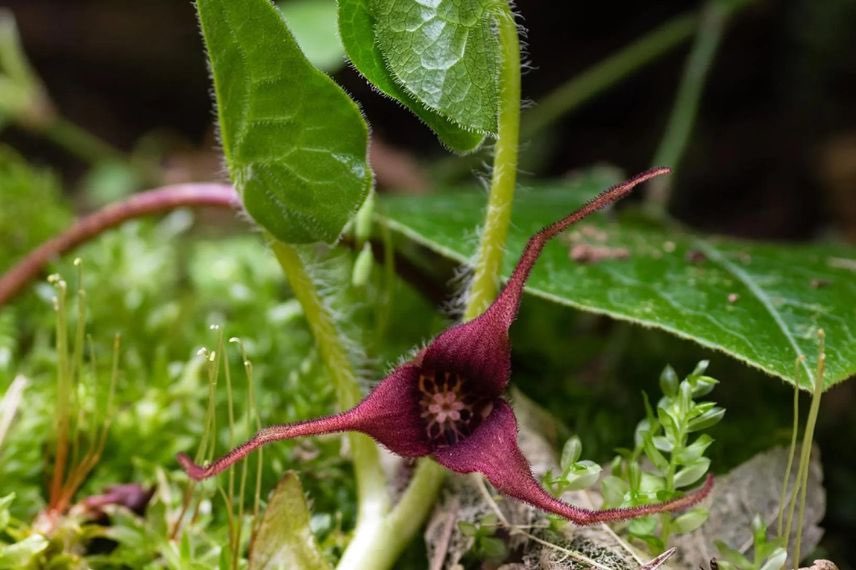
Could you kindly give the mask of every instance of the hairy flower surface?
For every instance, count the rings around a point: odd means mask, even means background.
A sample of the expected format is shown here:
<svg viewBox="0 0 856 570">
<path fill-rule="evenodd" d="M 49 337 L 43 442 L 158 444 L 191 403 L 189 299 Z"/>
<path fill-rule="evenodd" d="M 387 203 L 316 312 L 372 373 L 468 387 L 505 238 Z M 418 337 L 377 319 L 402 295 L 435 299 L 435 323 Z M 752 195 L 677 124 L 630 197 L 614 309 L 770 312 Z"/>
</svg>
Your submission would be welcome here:
<svg viewBox="0 0 856 570">
<path fill-rule="evenodd" d="M 304 436 L 355 430 L 369 435 L 397 454 L 406 457 L 429 456 L 450 470 L 460 473 L 480 472 L 502 493 L 581 524 L 625 519 L 648 514 L 685 508 L 703 499 L 713 486 L 711 477 L 698 491 L 672 501 L 636 507 L 599 510 L 584 509 L 558 500 L 545 491 L 532 475 L 531 468 L 517 444 L 517 422 L 511 407 L 502 396 L 510 379 L 510 348 L 508 330 L 517 313 L 526 279 L 547 241 L 585 217 L 625 196 L 637 185 L 669 170 L 657 167 L 606 190 L 575 212 L 543 229 L 530 238 L 506 286 L 494 302 L 474 320 L 451 327 L 440 334 L 411 361 L 396 368 L 357 406 L 335 415 L 291 424 L 276 425 L 261 430 L 251 439 L 205 467 L 196 465 L 184 453 L 177 458 L 192 479 L 201 480 L 219 473 L 257 448 L 270 442 Z"/>
</svg>

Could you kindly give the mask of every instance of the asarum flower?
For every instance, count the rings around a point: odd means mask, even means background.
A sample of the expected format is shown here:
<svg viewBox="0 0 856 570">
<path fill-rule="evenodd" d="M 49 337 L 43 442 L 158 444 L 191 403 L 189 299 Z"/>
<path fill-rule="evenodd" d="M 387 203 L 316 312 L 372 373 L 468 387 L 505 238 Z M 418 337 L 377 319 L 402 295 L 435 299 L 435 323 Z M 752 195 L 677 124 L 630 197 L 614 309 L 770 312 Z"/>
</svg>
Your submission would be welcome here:
<svg viewBox="0 0 856 570">
<path fill-rule="evenodd" d="M 671 501 L 629 508 L 590 510 L 565 503 L 546 492 L 533 476 L 530 465 L 517 445 L 517 422 L 511 407 L 502 396 L 510 377 L 510 347 L 508 330 L 517 313 L 525 282 L 547 241 L 585 217 L 625 196 L 637 185 L 669 170 L 665 168 L 654 168 L 606 190 L 575 212 L 543 229 L 530 238 L 506 286 L 494 302 L 474 320 L 453 326 L 440 334 L 411 361 L 395 368 L 359 405 L 335 415 L 291 424 L 276 425 L 263 429 L 248 441 L 204 467 L 195 464 L 183 453 L 177 459 L 192 479 L 201 480 L 219 473 L 261 446 L 274 441 L 354 430 L 367 434 L 397 454 L 410 458 L 429 456 L 449 470 L 460 473 L 480 472 L 500 492 L 566 518 L 579 525 L 625 519 L 660 512 L 685 508 L 702 500 L 712 488 L 711 478 L 698 490 Z"/>
</svg>

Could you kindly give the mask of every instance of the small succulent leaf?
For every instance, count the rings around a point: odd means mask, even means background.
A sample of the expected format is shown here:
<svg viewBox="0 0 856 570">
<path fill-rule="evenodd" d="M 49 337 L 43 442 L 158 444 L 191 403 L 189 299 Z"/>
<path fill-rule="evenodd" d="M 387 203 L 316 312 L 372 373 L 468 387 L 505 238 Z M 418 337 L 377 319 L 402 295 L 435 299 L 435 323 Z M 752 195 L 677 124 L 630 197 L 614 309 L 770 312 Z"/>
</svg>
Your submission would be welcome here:
<svg viewBox="0 0 856 570">
<path fill-rule="evenodd" d="M 659 492 L 665 490 L 665 478 L 642 470 L 640 477 L 639 492 L 646 497 L 646 502 L 651 502 L 647 499 L 652 496 L 657 495 L 657 500 L 664 500 L 671 497 L 661 497 Z"/>
<path fill-rule="evenodd" d="M 458 521 L 458 527 L 462 534 L 466 536 L 475 536 L 478 530 L 476 526 L 472 523 L 468 521 Z"/>
<path fill-rule="evenodd" d="M 672 523 L 675 532 L 681 534 L 691 532 L 702 526 L 709 516 L 709 510 L 703 507 L 696 507 L 683 514 L 678 516 Z"/>
<path fill-rule="evenodd" d="M 292 471 L 287 471 L 270 495 L 267 506 L 261 518 L 255 538 L 251 543 L 248 570 L 273 570 L 281 568 L 299 568 L 307 570 L 327 570 L 331 568 L 315 541 L 310 525 L 311 513 L 304 497 L 302 486 L 296 473 Z"/>
<path fill-rule="evenodd" d="M 653 445 L 659 450 L 663 452 L 670 453 L 674 448 L 674 441 L 668 437 L 662 436 L 656 436 L 652 438 Z"/>
<path fill-rule="evenodd" d="M 659 381 L 660 388 L 663 394 L 669 397 L 674 397 L 677 393 L 678 386 L 679 382 L 678 377 L 675 371 L 671 366 L 667 365 L 664 369 L 660 376 Z"/>
<path fill-rule="evenodd" d="M 827 342 L 825 385 L 829 387 L 856 374 L 856 315 L 856 255 L 851 248 L 823 244 L 788 246 L 700 236 L 624 216 L 610 221 L 604 215 L 595 215 L 548 245 L 526 284 L 528 291 L 553 302 L 663 330 L 728 354 L 752 366 L 794 383 L 794 362 L 799 353 L 806 357 L 799 380 L 800 387 L 809 389 L 816 365 L 818 349 L 816 330 L 824 328 Z M 383 202 L 385 221 L 392 229 L 450 259 L 467 264 L 473 257 L 476 244 L 471 238 L 483 218 L 484 194 L 460 192 L 423 196 L 394 197 Z M 543 184 L 517 194 L 503 275 L 509 276 L 516 256 L 534 230 L 552 221 L 558 212 L 570 211 L 618 178 L 604 170 L 590 170 L 570 182 Z"/>
<path fill-rule="evenodd" d="M 678 471 L 675 475 L 673 480 L 675 488 L 680 488 L 688 486 L 700 480 L 708 471 L 710 464 L 710 459 L 702 457 Z"/>
<path fill-rule="evenodd" d="M 448 148 L 456 153 L 465 154 L 473 151 L 480 147 L 485 138 L 485 134 L 465 129 L 421 103 L 397 83 L 386 66 L 375 36 L 375 24 L 369 5 L 369 0 L 339 0 L 339 23 L 340 35 L 348 56 L 354 66 L 377 90 L 405 106 L 437 134 L 440 141 Z"/>
<path fill-rule="evenodd" d="M 662 453 L 658 450 L 651 437 L 647 437 L 644 441 L 643 448 L 647 457 L 661 473 L 665 473 L 669 468 L 669 462 Z"/>
<path fill-rule="evenodd" d="M 286 0 L 278 3 L 278 7 L 282 12 L 302 52 L 311 63 L 320 70 L 330 73 L 334 72 L 343 67 L 345 60 L 345 51 L 338 33 L 336 0 Z"/>
<path fill-rule="evenodd" d="M 212 70 L 222 144 L 231 176 L 241 194 L 245 208 L 253 219 L 277 238 L 289 243 L 333 242 L 365 198 L 372 184 L 372 174 L 367 162 L 368 129 L 357 106 L 327 75 L 313 67 L 302 53 L 279 11 L 267 0 L 199 0 L 196 4 Z"/>
<path fill-rule="evenodd" d="M 787 557 L 787 552 L 783 547 L 779 547 L 769 556 L 759 570 L 777 570 L 784 568 Z"/>
<path fill-rule="evenodd" d="M 687 381 L 682 381 L 679 386 L 678 403 L 678 412 L 680 417 L 685 417 L 693 406 L 693 396 L 691 384 Z"/>
<path fill-rule="evenodd" d="M 690 432 L 698 431 L 710 428 L 721 420 L 725 413 L 725 408 L 714 407 L 690 421 L 687 427 L 687 431 Z"/>
<path fill-rule="evenodd" d="M 583 460 L 574 464 L 565 479 L 564 491 L 574 491 L 586 489 L 590 487 L 597 482 L 602 469 L 600 465 L 588 460 Z"/>
<path fill-rule="evenodd" d="M 628 525 L 628 531 L 633 535 L 637 537 L 647 537 L 655 535 L 657 524 L 657 518 L 653 516 L 648 516 L 631 521 Z"/>
<path fill-rule="evenodd" d="M 693 371 L 692 371 L 688 377 L 688 379 L 693 380 L 703 375 L 709 366 L 709 360 L 700 360 L 697 364 Z"/>
<path fill-rule="evenodd" d="M 697 398 L 702 397 L 710 393 L 718 383 L 718 380 L 707 376 L 701 376 L 694 380 L 692 394 L 693 398 Z"/>
<path fill-rule="evenodd" d="M 659 426 L 659 424 L 655 419 L 653 423 L 648 419 L 644 419 L 639 421 L 634 432 L 634 445 L 638 448 L 643 446 L 645 440 L 651 432 L 656 430 Z"/>
<path fill-rule="evenodd" d="M 601 491 L 604 498 L 604 504 L 608 506 L 617 506 L 623 503 L 624 497 L 629 492 L 629 485 L 621 478 L 614 475 L 609 475 L 602 480 L 601 485 Z"/>
<path fill-rule="evenodd" d="M 378 47 L 390 72 L 400 86 L 425 106 L 467 129 L 490 133 L 496 132 L 499 90 L 500 47 L 497 33 L 496 4 L 494 0 L 438 0 L 430 2 L 420 2 L 416 0 L 368 0 L 370 11 L 375 17 L 374 32 Z"/>
<path fill-rule="evenodd" d="M 724 542 L 719 540 L 718 539 L 715 543 L 721 557 L 727 562 L 739 568 L 751 568 L 753 565 L 744 555 Z"/>
<path fill-rule="evenodd" d="M 574 436 L 569 438 L 563 447 L 560 462 L 560 467 L 564 470 L 570 469 L 580 458 L 582 451 L 582 446 L 580 438 L 578 436 Z"/>
<path fill-rule="evenodd" d="M 671 435 L 674 436 L 678 431 L 678 425 L 677 420 L 671 410 L 662 406 L 658 406 L 657 410 L 658 414 L 658 420 L 662 426 L 667 435 Z"/>
<path fill-rule="evenodd" d="M 683 448 L 676 453 L 674 458 L 677 463 L 681 465 L 687 465 L 702 457 L 705 451 L 714 440 L 707 434 L 701 434 L 693 443 Z"/>
</svg>

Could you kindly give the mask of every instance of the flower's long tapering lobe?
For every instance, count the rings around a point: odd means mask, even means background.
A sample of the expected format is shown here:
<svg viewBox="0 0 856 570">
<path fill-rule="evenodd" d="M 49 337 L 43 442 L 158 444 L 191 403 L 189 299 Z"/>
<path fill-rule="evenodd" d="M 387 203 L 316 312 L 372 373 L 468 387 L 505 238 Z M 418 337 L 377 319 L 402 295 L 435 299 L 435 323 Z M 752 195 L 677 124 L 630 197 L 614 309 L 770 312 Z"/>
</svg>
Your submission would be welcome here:
<svg viewBox="0 0 856 570">
<path fill-rule="evenodd" d="M 184 454 L 178 460 L 192 479 L 200 480 L 221 472 L 257 448 L 270 442 L 304 436 L 354 430 L 368 434 L 397 454 L 407 457 L 431 456 L 448 469 L 459 473 L 480 472 L 501 492 L 582 525 L 631 518 L 648 514 L 685 508 L 703 499 L 713 486 L 711 478 L 696 492 L 668 502 L 631 508 L 589 510 L 565 503 L 549 495 L 537 482 L 517 443 L 517 424 L 512 409 L 502 397 L 511 373 L 508 330 L 517 313 L 523 288 L 531 270 L 547 242 L 574 223 L 625 196 L 638 184 L 669 170 L 657 167 L 607 190 L 575 212 L 541 230 L 530 239 L 507 285 L 494 303 L 481 315 L 472 321 L 451 327 L 437 337 L 412 361 L 395 369 L 358 405 L 337 415 L 296 423 L 269 427 L 206 467 L 197 466 Z"/>
<path fill-rule="evenodd" d="M 627 519 L 655 513 L 682 509 L 702 501 L 712 488 L 713 480 L 710 476 L 700 489 L 683 497 L 666 502 L 635 507 L 598 510 L 585 509 L 558 500 L 545 491 L 533 476 L 530 466 L 517 445 L 518 426 L 511 407 L 504 400 L 499 400 L 489 418 L 468 438 L 460 444 L 435 451 L 433 457 L 441 464 L 451 470 L 461 473 L 481 472 L 495 488 L 505 494 L 531 504 L 543 510 L 560 515 L 579 525 L 583 525 Z"/>
<path fill-rule="evenodd" d="M 579 221 L 627 196 L 635 187 L 653 178 L 671 172 L 668 167 L 656 167 L 643 172 L 602 192 L 571 214 L 545 227 L 530 238 L 506 286 L 495 301 L 480 318 L 496 318 L 507 330 L 516 315 L 523 288 L 531 270 L 548 241 Z"/>
</svg>

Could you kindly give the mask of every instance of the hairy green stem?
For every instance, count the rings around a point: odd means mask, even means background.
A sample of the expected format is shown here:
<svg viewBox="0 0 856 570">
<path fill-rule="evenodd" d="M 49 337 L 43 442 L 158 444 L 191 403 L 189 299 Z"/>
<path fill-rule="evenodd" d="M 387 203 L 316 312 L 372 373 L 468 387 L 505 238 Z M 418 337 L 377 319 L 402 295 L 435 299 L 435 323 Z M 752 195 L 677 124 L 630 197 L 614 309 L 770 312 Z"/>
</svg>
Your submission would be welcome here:
<svg viewBox="0 0 856 570">
<path fill-rule="evenodd" d="M 479 246 L 474 274 L 468 290 L 464 319 L 469 320 L 483 312 L 496 296 L 516 184 L 520 118 L 520 55 L 517 27 L 512 14 L 506 5 L 504 13 L 500 16 L 499 33 L 503 59 L 500 75 L 500 104 L 498 118 L 498 127 L 492 176 L 486 213 Z"/>
<path fill-rule="evenodd" d="M 349 409 L 361 400 L 362 394 L 340 334 L 310 275 L 296 246 L 274 240 L 271 245 L 275 255 L 286 276 L 295 296 L 301 305 L 318 348 L 321 359 L 334 384 L 339 409 Z M 352 455 L 358 494 L 357 536 L 363 532 L 362 528 L 374 528 L 389 510 L 389 498 L 386 487 L 386 478 L 380 464 L 379 450 L 370 437 L 351 431 L 348 435 Z"/>
<path fill-rule="evenodd" d="M 653 164 L 667 166 L 675 172 L 685 151 L 695 120 L 704 86 L 723 33 L 727 17 L 731 10 L 719 0 L 709 0 L 704 6 L 693 46 L 686 62 L 684 72 L 672 110 L 663 137 L 654 157 Z M 664 215 L 670 199 L 672 176 L 652 181 L 645 199 L 649 209 L 654 214 L 660 216 Z"/>
<path fill-rule="evenodd" d="M 473 279 L 471 283 L 464 315 L 465 321 L 478 316 L 493 300 L 497 293 L 503 255 L 511 214 L 511 208 L 516 182 L 520 116 L 520 53 L 517 27 L 512 12 L 505 0 L 499 0 L 499 35 L 502 53 L 502 68 L 500 74 L 500 102 L 493 174 L 484 225 Z M 358 529 L 340 561 L 337 570 L 362 570 L 390 568 L 419 529 L 430 512 L 445 476 L 445 470 L 430 459 L 420 459 L 409 485 L 391 513 L 378 524 L 365 526 L 363 531 Z"/>
<path fill-rule="evenodd" d="M 418 462 L 414 475 L 404 493 L 392 511 L 384 518 L 357 530 L 337 566 L 337 570 L 367 570 L 392 568 L 400 554 L 418 531 L 430 513 L 443 482 L 445 474 L 445 469 L 430 459 L 423 459 Z"/>
</svg>

